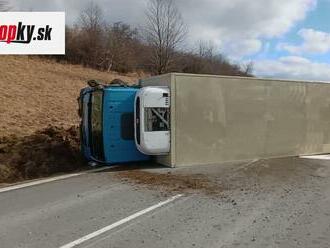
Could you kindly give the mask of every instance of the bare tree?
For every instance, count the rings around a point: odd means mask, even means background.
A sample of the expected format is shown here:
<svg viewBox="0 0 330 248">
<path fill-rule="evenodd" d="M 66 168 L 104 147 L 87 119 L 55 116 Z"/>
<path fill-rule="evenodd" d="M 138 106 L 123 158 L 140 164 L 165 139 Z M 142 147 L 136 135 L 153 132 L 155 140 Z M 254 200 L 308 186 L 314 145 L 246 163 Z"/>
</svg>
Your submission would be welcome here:
<svg viewBox="0 0 330 248">
<path fill-rule="evenodd" d="M 107 27 L 107 35 L 104 54 L 102 62 L 104 68 L 108 71 L 113 70 L 121 72 L 127 72 L 133 70 L 133 65 L 135 62 L 134 54 L 135 44 L 139 42 L 136 39 L 137 33 L 137 29 L 132 29 L 130 25 L 121 22 L 117 22 Z"/>
<path fill-rule="evenodd" d="M 254 64 L 251 60 L 250 62 L 244 65 L 243 66 L 242 70 L 245 75 L 246 73 L 246 76 L 251 76 L 253 75 L 254 65 Z"/>
<path fill-rule="evenodd" d="M 151 62 L 154 69 L 157 74 L 165 73 L 169 71 L 170 66 L 173 62 L 175 51 L 180 43 L 184 40 L 187 30 L 180 13 L 173 0 L 150 0 L 146 13 L 147 20 L 145 28 L 146 34 L 146 38 L 149 45 L 152 49 L 152 60 Z"/>
<path fill-rule="evenodd" d="M 0 11 L 8 11 L 10 8 L 8 2 L 3 0 L 0 0 Z"/>
<path fill-rule="evenodd" d="M 84 59 L 83 58 L 84 63 L 93 67 L 97 67 L 100 61 L 99 61 L 103 43 L 103 16 L 102 9 L 98 5 L 93 2 L 90 2 L 85 9 L 81 12 L 79 22 L 78 24 L 81 29 L 80 36 L 79 44 L 81 48 L 80 50 L 82 54 L 81 55 Z"/>
<path fill-rule="evenodd" d="M 98 5 L 91 1 L 81 13 L 80 16 L 80 24 L 82 27 L 84 29 L 90 32 L 96 32 L 100 30 L 103 20 L 103 15 L 102 10 Z"/>
<path fill-rule="evenodd" d="M 212 41 L 199 41 L 193 50 L 181 49 L 187 31 L 180 14 L 174 3 L 175 0 L 150 0 L 146 14 L 147 21 L 144 30 L 138 30 L 126 23 L 120 22 L 111 23 L 104 20 L 102 10 L 97 4 L 91 1 L 82 12 L 75 26 L 66 26 L 66 56 L 56 56 L 56 60 L 64 60 L 70 63 L 79 64 L 101 70 L 112 71 L 116 71 L 121 73 L 134 72 L 144 72 L 152 74 L 161 74 L 171 71 L 192 73 L 211 74 L 252 76 L 253 64 L 238 65 L 230 62 L 219 50 Z M 5 0 L 0 0 L 1 4 Z"/>
<path fill-rule="evenodd" d="M 199 57 L 209 59 L 213 59 L 214 57 L 214 53 L 215 47 L 213 42 L 211 41 L 206 42 L 201 40 L 200 40 L 198 44 L 198 53 Z"/>
</svg>

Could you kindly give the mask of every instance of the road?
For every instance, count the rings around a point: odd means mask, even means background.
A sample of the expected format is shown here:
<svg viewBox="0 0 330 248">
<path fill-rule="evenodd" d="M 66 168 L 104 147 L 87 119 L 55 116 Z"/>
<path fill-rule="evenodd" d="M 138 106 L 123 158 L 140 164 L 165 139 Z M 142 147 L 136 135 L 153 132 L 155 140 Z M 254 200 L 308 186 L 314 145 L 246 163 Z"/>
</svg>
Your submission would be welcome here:
<svg viewBox="0 0 330 248">
<path fill-rule="evenodd" d="M 263 160 L 196 167 L 187 167 L 174 169 L 164 168 L 143 168 L 143 172 L 190 176 L 204 176 L 218 186 L 219 194 L 209 193 L 197 189 L 192 192 L 183 187 L 179 187 L 174 190 L 158 185 L 146 185 L 120 176 L 121 171 L 111 169 L 81 174 L 67 178 L 19 188 L 0 191 L 0 248 L 25 247 L 41 248 L 50 247 L 66 248 L 74 247 L 220 247 L 330 247 L 330 161 L 326 160 L 294 158 Z"/>
</svg>

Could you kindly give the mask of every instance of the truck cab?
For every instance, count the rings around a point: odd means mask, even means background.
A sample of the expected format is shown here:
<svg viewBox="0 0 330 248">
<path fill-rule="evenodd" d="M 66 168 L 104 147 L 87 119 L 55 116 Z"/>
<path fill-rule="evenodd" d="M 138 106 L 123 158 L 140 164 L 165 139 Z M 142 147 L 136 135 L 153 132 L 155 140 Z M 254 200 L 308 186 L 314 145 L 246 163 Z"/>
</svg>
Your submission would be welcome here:
<svg viewBox="0 0 330 248">
<path fill-rule="evenodd" d="M 94 86 L 87 87 L 81 90 L 78 100 L 79 104 L 79 114 L 81 118 L 80 130 L 81 138 L 81 150 L 85 158 L 90 161 L 107 164 L 113 164 L 137 161 L 144 161 L 149 160 L 149 156 L 142 153 L 136 147 L 134 135 L 134 108 L 135 94 L 139 91 L 139 87 L 126 86 L 120 85 L 108 85 L 104 86 L 98 84 Z"/>
</svg>

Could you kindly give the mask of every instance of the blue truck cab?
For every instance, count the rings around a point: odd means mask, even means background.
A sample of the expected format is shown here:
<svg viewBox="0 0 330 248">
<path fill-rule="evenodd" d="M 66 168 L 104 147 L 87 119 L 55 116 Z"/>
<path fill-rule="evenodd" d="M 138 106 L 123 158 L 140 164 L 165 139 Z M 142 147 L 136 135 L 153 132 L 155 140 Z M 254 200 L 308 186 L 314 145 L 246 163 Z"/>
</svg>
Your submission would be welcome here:
<svg viewBox="0 0 330 248">
<path fill-rule="evenodd" d="M 78 99 L 79 107 L 79 114 L 81 118 L 80 128 L 81 142 L 81 150 L 84 156 L 87 160 L 110 165 L 114 164 L 137 161 L 144 161 L 149 160 L 149 156 L 142 154 L 137 148 L 134 139 L 134 99 L 139 87 L 134 86 L 116 85 L 100 85 L 98 84 L 93 87 L 88 87 L 84 88 L 80 91 L 80 95 Z"/>
</svg>

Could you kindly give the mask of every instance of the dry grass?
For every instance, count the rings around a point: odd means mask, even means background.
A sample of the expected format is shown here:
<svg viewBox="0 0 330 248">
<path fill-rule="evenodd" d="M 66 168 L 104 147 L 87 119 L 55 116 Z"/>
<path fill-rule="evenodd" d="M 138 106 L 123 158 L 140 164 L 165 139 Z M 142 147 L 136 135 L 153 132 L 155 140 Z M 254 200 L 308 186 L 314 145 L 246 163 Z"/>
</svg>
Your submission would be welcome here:
<svg viewBox="0 0 330 248">
<path fill-rule="evenodd" d="M 1 90 L 0 99 L 0 137 L 13 134 L 20 135 L 29 135 L 36 131 L 46 127 L 50 124 L 54 126 L 69 127 L 78 123 L 77 108 L 77 99 L 80 89 L 85 86 L 88 79 L 96 79 L 108 82 L 116 78 L 131 82 L 136 82 L 140 75 L 134 74 L 125 76 L 114 73 L 102 72 L 76 65 L 60 64 L 53 61 L 36 57 L 20 56 L 0 56 L 0 86 Z"/>
</svg>

